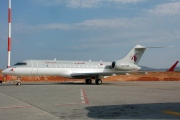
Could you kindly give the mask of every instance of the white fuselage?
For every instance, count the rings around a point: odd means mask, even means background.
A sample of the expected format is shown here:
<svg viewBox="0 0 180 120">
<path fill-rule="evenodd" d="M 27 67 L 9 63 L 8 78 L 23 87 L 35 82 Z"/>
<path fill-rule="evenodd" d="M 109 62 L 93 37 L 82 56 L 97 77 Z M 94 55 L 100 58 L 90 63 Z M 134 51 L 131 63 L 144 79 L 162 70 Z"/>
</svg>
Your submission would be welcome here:
<svg viewBox="0 0 180 120">
<path fill-rule="evenodd" d="M 84 61 L 65 61 L 41 60 L 27 60 L 25 61 L 24 61 L 17 63 L 13 66 L 4 70 L 3 73 L 4 74 L 16 76 L 60 76 L 64 77 L 73 78 L 72 75 L 73 74 L 84 74 L 82 73 L 90 74 L 95 73 L 93 74 L 106 73 L 112 73 L 112 74 L 118 71 L 127 71 L 138 70 L 141 68 L 136 65 L 132 65 L 127 63 L 122 63 L 121 62 L 120 67 L 117 71 L 117 69 L 112 69 L 111 64 L 113 63 L 109 62 L 102 62 Z"/>
</svg>

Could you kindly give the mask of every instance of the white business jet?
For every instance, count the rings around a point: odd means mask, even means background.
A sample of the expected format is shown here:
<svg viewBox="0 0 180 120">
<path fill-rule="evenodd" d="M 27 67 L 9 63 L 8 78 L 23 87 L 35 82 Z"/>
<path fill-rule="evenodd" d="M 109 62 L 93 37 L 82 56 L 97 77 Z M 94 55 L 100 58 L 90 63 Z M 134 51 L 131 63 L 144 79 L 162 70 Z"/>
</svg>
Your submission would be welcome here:
<svg viewBox="0 0 180 120">
<path fill-rule="evenodd" d="M 136 45 L 136 46 L 132 48 L 130 52 L 122 59 L 111 62 L 105 62 L 99 61 L 101 62 L 93 61 L 69 61 L 55 60 L 57 59 L 51 60 L 27 60 L 20 62 L 17 63 L 11 67 L 6 69 L 2 71 L 3 75 L 22 76 L 60 76 L 70 78 L 75 78 L 77 79 L 84 78 L 87 85 L 92 83 L 92 79 L 94 79 L 96 84 L 101 84 L 102 82 L 101 78 L 118 74 L 125 74 L 130 72 L 134 72 L 139 70 L 142 68 L 137 65 L 144 52 L 147 48 L 153 48 L 151 47 L 145 47 L 140 45 Z M 20 82 L 16 84 L 21 84 Z"/>
</svg>

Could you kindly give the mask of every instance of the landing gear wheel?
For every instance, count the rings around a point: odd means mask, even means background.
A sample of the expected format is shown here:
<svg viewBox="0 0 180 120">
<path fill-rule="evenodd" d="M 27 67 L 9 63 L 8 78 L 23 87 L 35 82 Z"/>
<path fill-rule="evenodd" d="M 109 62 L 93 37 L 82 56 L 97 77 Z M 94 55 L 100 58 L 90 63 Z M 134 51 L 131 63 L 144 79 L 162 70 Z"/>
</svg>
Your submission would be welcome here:
<svg viewBox="0 0 180 120">
<path fill-rule="evenodd" d="M 16 86 L 17 85 L 20 86 L 21 84 L 21 82 L 17 82 Z"/>
<path fill-rule="evenodd" d="M 102 84 L 102 80 L 101 79 L 97 79 L 96 81 L 95 79 L 95 83 L 98 85 Z"/>
<path fill-rule="evenodd" d="M 92 82 L 92 80 L 90 79 L 86 79 L 86 84 L 91 84 Z"/>
</svg>

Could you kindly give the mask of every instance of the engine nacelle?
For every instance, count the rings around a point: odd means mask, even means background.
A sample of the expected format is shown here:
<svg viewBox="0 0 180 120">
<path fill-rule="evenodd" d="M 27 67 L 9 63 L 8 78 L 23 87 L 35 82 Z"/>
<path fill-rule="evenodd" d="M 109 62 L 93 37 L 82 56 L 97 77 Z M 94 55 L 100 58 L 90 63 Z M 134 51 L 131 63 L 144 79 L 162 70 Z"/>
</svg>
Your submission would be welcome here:
<svg viewBox="0 0 180 120">
<path fill-rule="evenodd" d="M 111 63 L 113 64 L 111 65 L 112 69 L 117 70 L 129 71 L 130 70 L 139 70 L 142 68 L 134 64 L 127 63 L 123 63 L 118 61 L 115 61 Z"/>
</svg>

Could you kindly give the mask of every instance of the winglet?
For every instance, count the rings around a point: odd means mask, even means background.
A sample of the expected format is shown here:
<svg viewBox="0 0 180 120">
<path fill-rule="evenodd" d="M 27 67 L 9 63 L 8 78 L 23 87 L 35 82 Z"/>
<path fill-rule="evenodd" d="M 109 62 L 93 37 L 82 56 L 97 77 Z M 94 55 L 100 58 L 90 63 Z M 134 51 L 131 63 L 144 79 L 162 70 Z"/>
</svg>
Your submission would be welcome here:
<svg viewBox="0 0 180 120">
<path fill-rule="evenodd" d="M 178 63 L 180 61 L 176 61 L 176 63 L 170 67 L 167 71 L 174 71 L 174 69 Z"/>
</svg>

